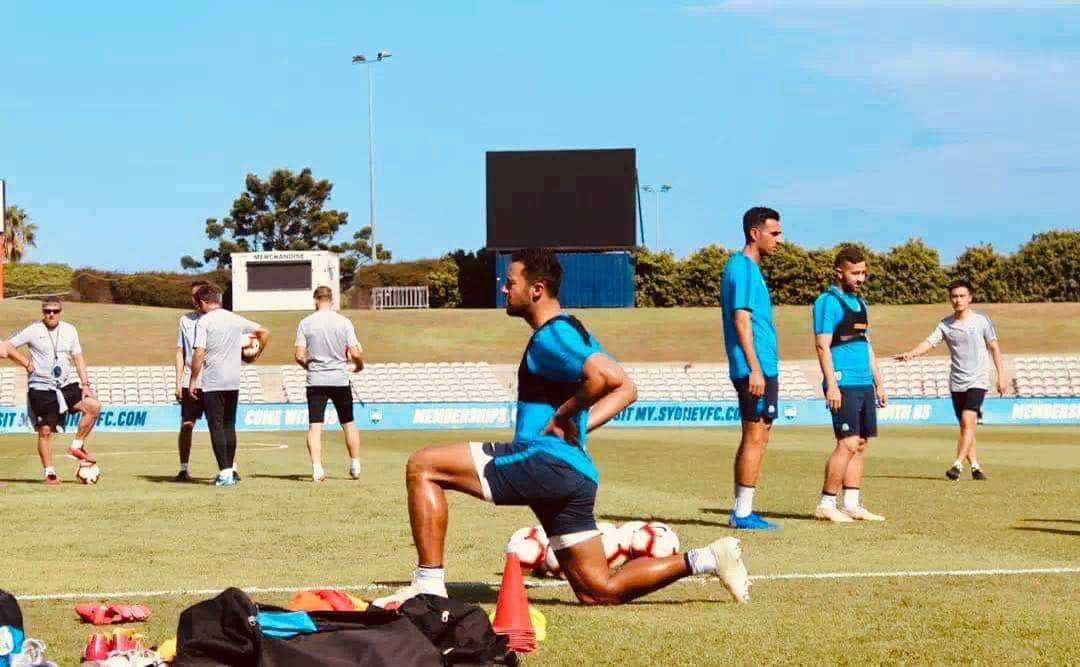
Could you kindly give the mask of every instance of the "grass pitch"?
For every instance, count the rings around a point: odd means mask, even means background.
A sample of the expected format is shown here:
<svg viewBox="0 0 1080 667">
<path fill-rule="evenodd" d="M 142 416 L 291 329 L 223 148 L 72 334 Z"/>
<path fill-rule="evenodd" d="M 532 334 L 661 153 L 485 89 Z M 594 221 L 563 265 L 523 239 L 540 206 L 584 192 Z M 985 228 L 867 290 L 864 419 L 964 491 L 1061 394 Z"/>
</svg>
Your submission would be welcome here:
<svg viewBox="0 0 1080 667">
<path fill-rule="evenodd" d="M 173 436 L 96 434 L 89 443 L 104 468 L 101 484 L 91 488 L 71 482 L 74 463 L 61 460 L 62 487 L 43 487 L 31 435 L 0 437 L 0 494 L 4 539 L 0 547 L 0 586 L 21 596 L 27 630 L 50 644 L 49 656 L 65 665 L 75 664 L 91 627 L 78 624 L 73 604 L 106 591 L 184 591 L 240 587 L 291 587 L 404 583 L 415 564 L 404 499 L 403 466 L 409 452 L 426 443 L 497 437 L 494 433 L 381 432 L 363 437 L 364 478 L 349 482 L 340 434 L 329 433 L 323 446 L 331 480 L 322 486 L 308 482 L 303 433 L 242 433 L 239 465 L 245 480 L 235 488 L 172 484 L 177 465 Z M 1080 574 L 1067 574 L 781 580 L 758 579 L 750 606 L 737 608 L 716 582 L 684 581 L 623 608 L 581 608 L 567 587 L 532 588 L 529 597 L 549 618 L 549 638 L 527 662 L 544 665 L 994 663 L 1077 664 L 1080 660 Z M 866 506 L 889 517 L 884 524 L 829 525 L 811 519 L 831 438 L 829 428 L 777 427 L 759 487 L 758 507 L 783 526 L 777 533 L 740 533 L 751 575 L 1080 567 L 1080 440 L 1071 428 L 983 427 L 979 452 L 991 480 L 949 482 L 942 476 L 954 450 L 953 427 L 888 428 L 871 446 L 864 489 Z M 655 517 L 674 526 L 686 546 L 698 546 L 726 533 L 736 429 L 640 430 L 607 429 L 589 441 L 602 476 L 597 515 L 610 521 Z M 513 529 L 535 522 L 524 508 L 498 508 L 452 493 L 447 562 L 450 582 L 495 582 L 500 578 L 502 545 Z M 179 593 L 155 597 L 127 596 L 110 602 L 146 602 L 155 616 L 140 628 L 154 644 L 174 634 L 179 612 L 209 595 Z M 492 608 L 497 590 L 484 584 L 450 588 L 454 596 Z M 208 479 L 213 467 L 207 437 L 197 433 L 193 471 Z M 255 601 L 283 604 L 287 593 L 254 593 Z M 76 599 L 30 600 L 25 596 L 88 593 Z"/>
</svg>

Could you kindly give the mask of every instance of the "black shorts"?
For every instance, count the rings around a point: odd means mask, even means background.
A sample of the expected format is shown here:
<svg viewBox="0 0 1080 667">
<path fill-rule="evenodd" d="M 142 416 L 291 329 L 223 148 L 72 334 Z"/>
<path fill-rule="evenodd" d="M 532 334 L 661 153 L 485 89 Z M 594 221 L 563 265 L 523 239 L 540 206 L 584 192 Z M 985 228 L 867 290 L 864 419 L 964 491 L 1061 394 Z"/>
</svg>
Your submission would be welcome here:
<svg viewBox="0 0 1080 667">
<path fill-rule="evenodd" d="M 323 423 L 328 400 L 333 402 L 340 424 L 347 424 L 354 421 L 352 395 L 350 386 L 307 386 L 306 393 L 309 415 L 309 423 Z"/>
<path fill-rule="evenodd" d="M 966 410 L 974 411 L 977 415 L 978 420 L 982 418 L 982 406 L 987 390 L 979 388 L 971 388 L 962 392 L 951 392 L 952 402 L 956 417 L 960 422 L 962 413 Z"/>
<path fill-rule="evenodd" d="M 565 461 L 525 444 L 509 442 L 471 443 L 474 462 L 487 499 L 498 505 L 523 505 L 531 508 L 549 537 L 566 535 L 597 529 L 594 513 L 597 484 Z"/>
<path fill-rule="evenodd" d="M 763 419 L 767 422 L 772 422 L 778 414 L 778 376 L 765 376 L 765 390 L 763 395 L 759 397 L 751 396 L 749 389 L 749 377 L 739 378 L 732 381 L 738 396 L 739 409 L 742 421 L 754 422 Z"/>
<path fill-rule="evenodd" d="M 192 397 L 189 389 L 185 388 L 181 391 L 181 398 L 180 402 L 181 408 L 181 419 L 182 423 L 194 422 L 201 418 L 205 412 L 205 408 L 202 391 L 198 393 L 197 397 Z"/>
<path fill-rule="evenodd" d="M 877 437 L 876 410 L 876 395 L 873 386 L 841 388 L 842 403 L 839 409 L 832 413 L 834 433 L 838 440 L 857 435 L 862 438 Z"/>
<path fill-rule="evenodd" d="M 81 387 L 79 383 L 72 383 L 61 388 L 68 410 L 62 414 L 59 409 L 59 403 L 55 390 L 28 389 L 28 412 L 35 430 L 47 425 L 54 430 L 64 425 L 67 414 L 76 412 L 75 407 L 82 399 Z"/>
</svg>

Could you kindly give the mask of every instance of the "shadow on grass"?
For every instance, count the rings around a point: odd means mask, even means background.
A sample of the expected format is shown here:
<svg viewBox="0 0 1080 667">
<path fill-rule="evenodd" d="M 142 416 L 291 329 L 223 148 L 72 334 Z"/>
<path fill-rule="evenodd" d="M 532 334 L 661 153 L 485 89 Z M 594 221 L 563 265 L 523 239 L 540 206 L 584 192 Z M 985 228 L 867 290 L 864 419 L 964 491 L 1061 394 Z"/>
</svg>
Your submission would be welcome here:
<svg viewBox="0 0 1080 667">
<path fill-rule="evenodd" d="M 251 479 L 276 479 L 289 481 L 312 482 L 311 475 L 309 474 L 282 474 L 278 475 L 270 474 L 260 473 L 251 475 Z M 329 476 L 326 481 L 330 481 Z"/>
<path fill-rule="evenodd" d="M 940 476 L 901 475 L 865 475 L 864 479 L 887 479 L 910 480 L 924 480 L 935 481 L 952 482 L 953 480 L 947 479 L 944 475 Z"/>
<path fill-rule="evenodd" d="M 665 600 L 636 599 L 621 606 L 671 606 L 684 605 L 692 603 L 721 604 L 732 604 L 728 595 L 721 589 L 716 598 Z M 577 601 L 571 601 L 554 598 L 541 598 L 536 596 L 530 590 L 530 604 L 557 607 L 564 607 L 584 609 L 589 607 Z"/>
<path fill-rule="evenodd" d="M 703 519 L 683 518 L 669 518 L 653 516 L 649 517 L 635 516 L 609 515 L 599 515 L 596 519 L 606 521 L 621 522 L 641 520 L 642 521 L 657 521 L 676 526 L 683 525 L 693 525 L 709 527 L 728 527 L 727 522 L 708 521 Z"/>
<path fill-rule="evenodd" d="M 1057 523 L 1080 524 L 1080 520 L 1072 519 L 1042 519 L 1044 518 L 1036 519 L 1023 519 L 1023 521 L 1030 522 Z"/>
<path fill-rule="evenodd" d="M 0 478 L 0 483 L 9 484 L 32 484 L 34 485 L 45 486 L 41 478 L 36 478 L 31 479 L 23 478 Z"/>
<path fill-rule="evenodd" d="M 818 520 L 811 513 L 791 513 L 775 512 L 755 510 L 755 513 L 764 518 L 805 520 L 814 521 Z M 702 508 L 699 510 L 706 513 L 719 514 L 727 516 L 732 512 L 732 508 Z M 727 522 L 721 525 L 727 525 Z"/>
<path fill-rule="evenodd" d="M 1080 530 L 1074 530 L 1043 527 L 1015 526 L 1012 528 L 1015 530 L 1033 532 L 1039 532 L 1059 535 L 1080 536 Z"/>
<path fill-rule="evenodd" d="M 190 481 L 182 482 L 175 481 L 175 474 L 169 475 L 148 475 L 144 474 L 135 476 L 143 480 L 155 483 L 167 483 L 181 485 L 201 484 L 205 486 L 210 478 L 208 477 L 205 481 L 197 477 L 193 477 Z"/>
</svg>

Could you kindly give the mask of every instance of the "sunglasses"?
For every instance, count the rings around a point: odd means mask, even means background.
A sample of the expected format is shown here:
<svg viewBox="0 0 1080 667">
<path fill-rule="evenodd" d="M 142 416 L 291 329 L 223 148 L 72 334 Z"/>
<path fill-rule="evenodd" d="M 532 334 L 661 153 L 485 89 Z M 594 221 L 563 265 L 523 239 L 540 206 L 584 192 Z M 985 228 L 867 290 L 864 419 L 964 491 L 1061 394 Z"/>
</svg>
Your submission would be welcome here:
<svg viewBox="0 0 1080 667">
<path fill-rule="evenodd" d="M 43 309 L 42 312 L 46 315 L 54 315 L 58 314 L 62 312 L 62 309 Z"/>
</svg>

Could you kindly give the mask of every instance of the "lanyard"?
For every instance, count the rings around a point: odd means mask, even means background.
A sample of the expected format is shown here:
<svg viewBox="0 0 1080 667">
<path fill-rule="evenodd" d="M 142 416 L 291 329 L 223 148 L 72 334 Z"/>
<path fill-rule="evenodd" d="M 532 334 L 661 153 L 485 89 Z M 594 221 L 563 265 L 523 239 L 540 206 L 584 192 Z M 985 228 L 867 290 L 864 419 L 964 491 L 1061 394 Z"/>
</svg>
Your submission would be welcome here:
<svg viewBox="0 0 1080 667">
<path fill-rule="evenodd" d="M 56 327 L 56 335 L 55 339 L 46 327 L 46 332 L 54 351 L 54 365 L 57 365 L 59 356 L 58 353 L 58 345 L 60 337 L 60 324 L 58 323 Z"/>
</svg>

